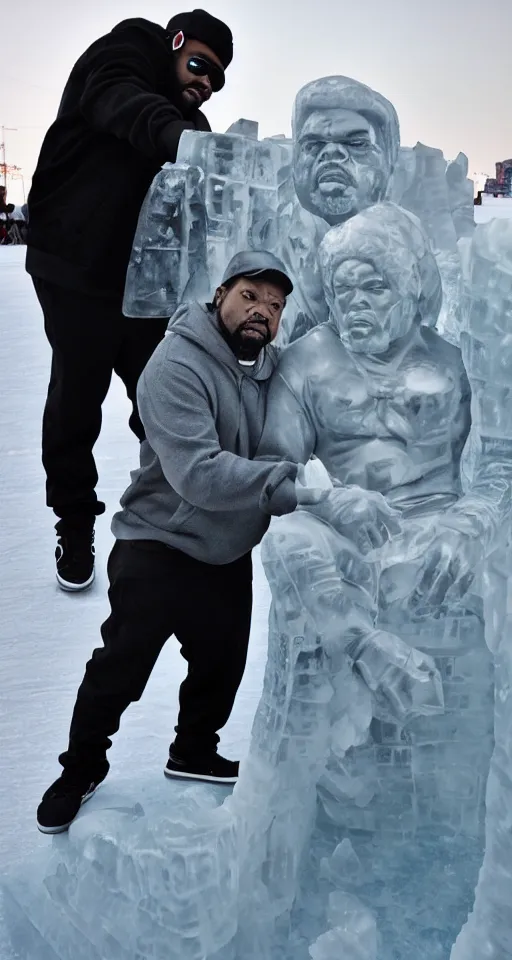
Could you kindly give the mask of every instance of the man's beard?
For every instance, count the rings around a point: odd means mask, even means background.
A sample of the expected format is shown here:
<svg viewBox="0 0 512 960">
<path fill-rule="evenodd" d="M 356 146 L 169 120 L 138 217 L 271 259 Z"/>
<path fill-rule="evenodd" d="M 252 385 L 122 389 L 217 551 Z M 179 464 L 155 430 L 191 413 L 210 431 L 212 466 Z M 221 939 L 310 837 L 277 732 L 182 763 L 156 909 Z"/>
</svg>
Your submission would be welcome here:
<svg viewBox="0 0 512 960">
<path fill-rule="evenodd" d="M 256 361 L 259 355 L 266 345 L 270 343 L 271 337 L 267 322 L 264 317 L 258 314 L 253 314 L 250 320 L 243 324 L 232 333 L 226 328 L 219 313 L 218 317 L 220 330 L 225 340 L 238 360 L 248 362 L 252 362 Z M 252 337 L 244 336 L 244 332 L 245 327 L 257 321 L 265 325 L 266 332 L 264 337 Z"/>
<path fill-rule="evenodd" d="M 202 90 L 199 85 L 195 85 L 194 83 L 188 83 L 180 88 L 180 92 L 181 112 L 185 118 L 189 117 L 192 115 L 204 105 L 203 95 Z M 185 91 L 190 90 L 191 89 L 196 90 L 201 96 L 201 102 L 192 98 L 189 100 L 185 95 Z"/>
<path fill-rule="evenodd" d="M 331 192 L 320 189 L 320 184 L 316 176 L 311 174 L 307 177 L 295 177 L 295 188 L 301 206 L 315 215 L 325 220 L 331 225 L 344 222 L 363 210 L 384 199 L 390 172 L 379 169 L 366 170 L 359 168 L 354 172 L 346 170 L 339 174 L 339 189 L 334 188 Z M 334 185 L 337 178 L 333 177 Z"/>
</svg>

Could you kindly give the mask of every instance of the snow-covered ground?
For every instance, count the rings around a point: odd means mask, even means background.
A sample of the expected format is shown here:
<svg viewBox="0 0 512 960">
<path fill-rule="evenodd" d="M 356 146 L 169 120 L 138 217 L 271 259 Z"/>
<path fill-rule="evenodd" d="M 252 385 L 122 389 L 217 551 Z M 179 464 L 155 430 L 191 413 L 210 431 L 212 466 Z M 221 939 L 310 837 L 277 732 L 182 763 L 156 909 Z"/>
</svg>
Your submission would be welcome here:
<svg viewBox="0 0 512 960">
<path fill-rule="evenodd" d="M 482 204 L 474 207 L 475 219 L 476 223 L 486 223 L 494 218 L 501 219 L 512 218 L 512 198 L 496 198 L 484 195 L 482 198 Z"/>
<path fill-rule="evenodd" d="M 52 841 L 37 832 L 34 814 L 42 792 L 61 771 L 56 758 L 66 744 L 68 727 L 76 692 L 92 648 L 101 644 L 99 628 L 108 611 L 106 563 L 111 543 L 109 520 L 137 462 L 138 445 L 127 427 L 129 409 L 122 384 L 115 378 L 104 409 L 104 426 L 95 452 L 100 475 L 99 492 L 107 504 L 107 513 L 97 523 L 97 580 L 91 592 L 74 597 L 58 591 L 54 575 L 54 516 L 44 504 L 44 476 L 40 460 L 40 426 L 49 372 L 50 352 L 44 335 L 42 315 L 29 278 L 24 271 L 24 247 L 2 247 L 0 254 L 0 532 L 0 879 L 6 879 L 38 850 L 51 849 Z M 171 805 L 181 787 L 164 779 L 163 769 L 175 722 L 178 688 L 186 670 L 174 638 L 166 646 L 143 697 L 126 713 L 111 752 L 112 770 L 106 783 L 81 814 L 90 816 L 98 805 L 145 802 L 168 796 Z M 255 610 L 248 666 L 232 717 L 222 736 L 221 748 L 229 757 L 241 756 L 246 752 L 252 719 L 261 689 L 266 650 L 267 586 L 257 557 L 255 565 Z M 1 948 L 0 934 L 0 960 L 6 960 Z"/>
</svg>

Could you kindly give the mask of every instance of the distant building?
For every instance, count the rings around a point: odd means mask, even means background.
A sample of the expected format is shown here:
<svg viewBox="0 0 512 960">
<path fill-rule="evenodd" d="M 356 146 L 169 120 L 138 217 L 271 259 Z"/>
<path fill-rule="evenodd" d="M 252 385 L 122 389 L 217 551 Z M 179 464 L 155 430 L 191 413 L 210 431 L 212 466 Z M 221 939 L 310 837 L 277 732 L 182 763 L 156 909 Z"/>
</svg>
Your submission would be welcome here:
<svg viewBox="0 0 512 960">
<path fill-rule="evenodd" d="M 495 178 L 488 178 L 485 184 L 484 193 L 489 194 L 495 197 L 512 197 L 512 158 L 496 163 L 496 174 Z"/>
</svg>

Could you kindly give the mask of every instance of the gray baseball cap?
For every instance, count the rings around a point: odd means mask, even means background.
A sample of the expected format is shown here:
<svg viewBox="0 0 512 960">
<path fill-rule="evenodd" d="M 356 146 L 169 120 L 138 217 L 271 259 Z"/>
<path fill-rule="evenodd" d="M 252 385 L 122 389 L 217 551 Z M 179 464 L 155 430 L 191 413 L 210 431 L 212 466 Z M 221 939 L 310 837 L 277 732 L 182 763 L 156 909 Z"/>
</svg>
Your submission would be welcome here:
<svg viewBox="0 0 512 960">
<path fill-rule="evenodd" d="M 293 285 L 286 271 L 284 264 L 275 256 L 271 253 L 266 251 L 243 251 L 236 254 L 229 263 L 222 279 L 222 284 L 240 277 L 255 277 L 267 274 L 276 274 L 276 279 L 282 284 L 286 297 L 293 291 Z"/>
</svg>

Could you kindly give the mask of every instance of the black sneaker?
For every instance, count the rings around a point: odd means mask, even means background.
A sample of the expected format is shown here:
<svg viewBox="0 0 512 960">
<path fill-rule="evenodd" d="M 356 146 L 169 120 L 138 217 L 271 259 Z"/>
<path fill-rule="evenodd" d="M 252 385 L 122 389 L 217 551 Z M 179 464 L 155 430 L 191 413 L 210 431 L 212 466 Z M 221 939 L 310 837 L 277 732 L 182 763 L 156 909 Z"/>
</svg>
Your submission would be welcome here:
<svg viewBox="0 0 512 960">
<path fill-rule="evenodd" d="M 56 834 L 66 831 L 75 818 L 83 803 L 91 798 L 106 774 L 95 781 L 81 781 L 70 778 L 64 772 L 49 788 L 44 794 L 37 811 L 37 827 L 43 834 Z"/>
<path fill-rule="evenodd" d="M 89 519 L 81 520 L 60 519 L 55 528 L 58 536 L 58 542 L 55 554 L 57 567 L 56 578 L 62 590 L 69 592 L 76 592 L 84 590 L 91 586 L 95 577 L 94 522 Z"/>
<path fill-rule="evenodd" d="M 216 753 L 212 754 L 205 758 L 193 760 L 185 760 L 170 752 L 169 759 L 164 769 L 165 775 L 170 778 L 198 780 L 216 783 L 232 784 L 237 782 L 239 771 L 239 762 L 228 760 Z"/>
</svg>

